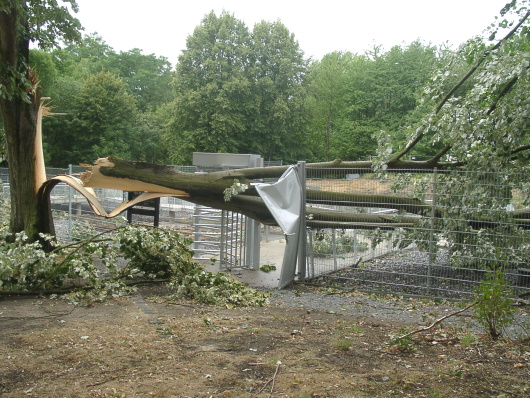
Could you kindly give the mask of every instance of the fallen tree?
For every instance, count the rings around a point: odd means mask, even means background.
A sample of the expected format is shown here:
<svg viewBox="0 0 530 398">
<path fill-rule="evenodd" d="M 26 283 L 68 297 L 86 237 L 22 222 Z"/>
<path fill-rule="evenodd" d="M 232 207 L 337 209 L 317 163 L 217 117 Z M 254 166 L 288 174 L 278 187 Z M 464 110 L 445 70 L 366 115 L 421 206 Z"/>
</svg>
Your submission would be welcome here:
<svg viewBox="0 0 530 398">
<path fill-rule="evenodd" d="M 473 55 L 475 62 L 470 69 L 447 93 L 443 93 L 443 84 L 425 91 L 438 101 L 419 127 L 411 132 L 408 144 L 397 152 L 388 147 L 384 133 L 380 138 L 380 157 L 374 161 L 340 161 L 306 164 L 307 177 L 319 176 L 327 168 L 346 175 L 352 168 L 361 173 L 383 173 L 389 170 L 394 172 L 421 173 L 438 170 L 449 173 L 453 170 L 473 169 L 481 173 L 511 169 L 525 170 L 530 144 L 524 131 L 527 121 L 523 117 L 515 127 L 514 113 L 524 113 L 529 105 L 525 99 L 529 83 L 523 50 L 527 40 L 523 33 L 518 35 L 530 15 L 526 10 L 510 31 L 494 44 L 479 51 L 475 48 Z M 264 178 L 277 178 L 286 170 L 285 166 L 231 170 L 202 174 L 178 172 L 168 167 L 110 157 L 97 160 L 94 165 L 84 165 L 88 170 L 78 178 L 63 176 L 43 184 L 39 197 L 42 202 L 46 201 L 54 185 L 60 181 L 69 183 L 85 195 L 96 213 L 106 217 L 115 216 L 133 204 L 157 196 L 176 196 L 197 204 L 237 212 L 266 224 L 275 224 L 274 219 L 252 185 Z M 387 229 L 415 227 L 425 215 L 438 219 L 445 217 L 445 210 L 417 198 L 386 194 L 360 194 L 308 189 L 306 193 L 308 225 L 316 228 Z M 106 188 L 147 192 L 133 202 L 125 203 L 110 213 L 105 213 L 90 188 Z M 446 140 L 445 146 L 430 159 L 419 161 L 411 159 L 411 155 L 418 144 L 426 140 L 436 141 Z M 486 214 L 467 214 L 466 221 L 469 227 L 476 231 L 485 228 L 494 228 L 499 225 L 497 213 L 493 216 Z M 527 229 L 530 225 L 530 213 L 526 208 L 507 215 L 518 228 Z M 245 190 L 225 201 L 225 192 L 237 183 L 247 186 Z M 395 214 L 372 214 L 358 211 L 359 208 L 395 209 Z M 460 87 L 475 75 L 479 74 L 470 93 L 459 93 Z M 339 205 L 344 209 L 339 212 L 321 208 L 316 205 Z M 507 181 L 506 188 L 511 189 L 522 181 Z M 447 74 L 442 70 L 434 81 L 442 81 Z M 510 70 L 498 71 L 500 62 Z M 499 126 L 506 122 L 506 131 L 499 131 Z M 521 58 L 514 61 L 512 56 L 515 51 Z M 504 145 L 495 145 L 501 139 Z M 442 136 L 443 129 L 450 130 Z M 473 115 L 468 118 L 457 115 Z"/>
<path fill-rule="evenodd" d="M 525 26 L 529 15 L 524 8 L 516 9 L 513 3 L 503 11 L 514 11 L 519 19 L 505 36 L 492 45 L 477 46 L 474 40 L 464 50 L 470 60 L 475 60 L 469 71 L 448 91 L 444 92 L 444 79 L 451 74 L 446 70 L 441 70 L 425 93 L 429 100 L 437 100 L 432 112 L 427 114 L 419 127 L 409 132 L 410 139 L 403 149 L 395 151 L 389 145 L 385 134 L 380 134 L 379 157 L 374 161 L 337 161 L 307 165 L 308 178 L 313 170 L 334 169 L 346 173 L 353 168 L 362 173 L 382 173 L 391 169 L 396 172 L 423 173 L 429 170 L 454 170 L 470 168 L 486 172 L 511 168 L 522 170 L 526 167 L 530 143 L 525 133 L 528 122 L 524 116 L 529 106 L 526 93 L 529 85 L 527 71 Z M 72 176 L 60 176 L 41 185 L 42 179 L 36 170 L 42 169 L 43 160 L 39 134 L 24 133 L 24 153 L 31 155 L 32 190 L 22 194 L 16 183 L 12 187 L 12 232 L 27 230 L 30 241 L 36 239 L 38 232 L 54 232 L 47 203 L 52 188 L 59 182 L 68 182 L 85 195 L 96 213 L 106 217 L 115 216 L 133 204 L 155 196 L 177 196 L 194 203 L 239 212 L 266 224 L 273 224 L 274 220 L 251 184 L 264 178 L 278 177 L 285 171 L 286 167 L 274 167 L 224 171 L 205 175 L 180 173 L 161 166 L 123 160 L 113 157 L 98 160 L 80 179 Z M 428 204 L 419 198 L 390 195 L 373 195 L 307 190 L 308 213 L 312 216 L 307 224 L 317 228 L 330 227 L 341 228 L 388 229 L 413 227 L 426 215 L 436 218 L 446 217 L 442 209 Z M 106 212 L 98 201 L 92 188 L 109 188 L 147 192 L 132 202 L 125 203 L 110 213 Z M 411 159 L 416 146 L 423 141 L 442 142 L 446 145 L 430 159 L 419 161 Z M 37 116 L 36 100 L 40 106 L 37 83 L 31 84 L 31 76 L 24 71 L 24 94 L 31 94 L 17 100 L 19 104 L 31 103 Z M 12 37 L 2 30 L 2 44 L 15 46 L 13 57 L 24 57 L 28 43 L 16 34 Z M 0 11 L 0 16 L 10 23 L 13 31 L 27 23 L 16 6 Z M 483 214 L 469 216 L 469 226 L 474 229 L 498 226 L 498 220 Z M 10 140 L 15 124 L 6 123 L 6 133 L 12 169 L 21 170 L 13 161 L 21 146 Z M 237 181 L 249 188 L 228 200 L 224 200 L 225 191 Z M 395 209 L 397 214 L 367 214 L 355 209 L 368 207 Z M 530 218 L 527 210 L 508 215 L 517 221 L 517 225 L 526 228 Z M 311 205 L 328 205 L 338 203 L 347 210 L 331 212 Z M 1 110 L 5 120 L 13 101 L 7 95 Z M 475 78 L 472 90 L 463 94 L 459 90 L 470 78 Z M 28 180 L 26 171 L 23 177 L 12 174 L 13 182 Z M 16 68 L 23 68 L 24 63 L 19 63 Z M 20 222 L 22 213 L 28 215 Z"/>
</svg>

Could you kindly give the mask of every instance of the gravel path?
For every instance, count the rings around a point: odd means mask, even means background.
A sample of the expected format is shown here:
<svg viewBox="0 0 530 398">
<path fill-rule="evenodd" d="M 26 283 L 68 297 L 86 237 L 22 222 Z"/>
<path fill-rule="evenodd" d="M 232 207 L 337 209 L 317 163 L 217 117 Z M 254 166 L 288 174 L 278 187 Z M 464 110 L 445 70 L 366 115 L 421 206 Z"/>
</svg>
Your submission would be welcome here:
<svg viewBox="0 0 530 398">
<path fill-rule="evenodd" d="M 412 330 L 431 325 L 435 321 L 464 307 L 466 303 L 460 303 L 444 301 L 438 302 L 423 299 L 400 297 L 367 295 L 359 293 L 353 293 L 346 295 L 324 293 L 313 288 L 309 288 L 302 285 L 290 289 L 278 290 L 271 290 L 272 295 L 270 300 L 271 304 L 300 311 L 324 311 L 334 314 L 365 318 L 386 323 L 395 324 L 398 328 L 403 327 Z M 449 326 L 482 334 L 485 330 L 474 320 L 472 310 L 468 310 L 462 313 L 444 320 L 443 326 Z M 517 311 L 516 322 L 507 332 L 512 337 L 517 337 L 523 335 L 527 336 L 530 331 L 530 311 L 526 310 Z M 526 328 L 526 332 L 520 325 Z"/>
</svg>

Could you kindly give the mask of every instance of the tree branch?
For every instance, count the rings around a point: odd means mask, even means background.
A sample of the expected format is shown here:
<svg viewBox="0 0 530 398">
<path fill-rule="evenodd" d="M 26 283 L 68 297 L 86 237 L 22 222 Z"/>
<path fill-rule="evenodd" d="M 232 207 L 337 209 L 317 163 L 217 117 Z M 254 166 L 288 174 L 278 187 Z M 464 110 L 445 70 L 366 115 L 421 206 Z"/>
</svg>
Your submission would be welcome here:
<svg viewBox="0 0 530 398">
<path fill-rule="evenodd" d="M 471 77 L 481 64 L 482 64 L 492 51 L 494 51 L 500 47 L 500 45 L 513 35 L 517 31 L 530 15 L 528 11 L 521 19 L 517 25 L 503 38 L 484 52 L 475 65 L 457 82 L 434 108 L 434 113 L 438 114 L 443 107 L 459 88 Z M 421 133 L 412 141 L 399 153 L 391 159 L 396 161 L 399 160 L 413 149 L 420 140 L 424 137 L 426 133 Z"/>
<path fill-rule="evenodd" d="M 481 301 L 475 301 L 470 304 L 464 308 L 462 309 L 446 315 L 441 318 L 437 320 L 429 326 L 427 327 L 415 330 L 407 334 L 401 336 L 396 339 L 399 340 L 407 338 L 415 334 L 430 330 L 431 329 L 446 319 L 450 317 L 452 317 L 461 313 L 465 311 L 478 304 Z"/>
<path fill-rule="evenodd" d="M 515 84 L 518 80 L 519 76 L 514 76 L 511 80 L 507 82 L 507 83 L 503 89 L 499 94 L 497 97 L 490 106 L 490 107 L 487 112 L 487 115 L 490 115 L 496 108 L 498 103 L 510 90 Z"/>
</svg>

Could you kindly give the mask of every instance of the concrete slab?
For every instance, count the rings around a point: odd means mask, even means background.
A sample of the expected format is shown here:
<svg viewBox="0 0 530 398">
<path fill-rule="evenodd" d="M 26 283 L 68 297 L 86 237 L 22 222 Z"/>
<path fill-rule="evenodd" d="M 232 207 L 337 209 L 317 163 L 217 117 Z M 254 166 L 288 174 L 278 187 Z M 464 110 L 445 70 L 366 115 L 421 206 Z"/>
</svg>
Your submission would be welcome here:
<svg viewBox="0 0 530 398">
<path fill-rule="evenodd" d="M 262 240 L 260 246 L 260 266 L 266 265 L 275 266 L 276 270 L 268 272 L 257 270 L 245 269 L 237 268 L 231 269 L 228 273 L 241 282 L 253 287 L 277 288 L 279 283 L 280 275 L 286 243 L 285 239 L 283 235 L 269 234 L 268 241 Z M 208 260 L 197 260 L 205 265 L 206 270 L 212 272 L 219 272 L 219 264 L 213 264 Z"/>
</svg>

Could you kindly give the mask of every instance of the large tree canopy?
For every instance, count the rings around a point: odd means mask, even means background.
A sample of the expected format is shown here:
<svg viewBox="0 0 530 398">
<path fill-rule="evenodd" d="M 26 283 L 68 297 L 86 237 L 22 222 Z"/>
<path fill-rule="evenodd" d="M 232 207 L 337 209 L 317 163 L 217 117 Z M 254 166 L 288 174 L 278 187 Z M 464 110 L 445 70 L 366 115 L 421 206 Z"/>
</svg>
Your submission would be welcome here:
<svg viewBox="0 0 530 398">
<path fill-rule="evenodd" d="M 44 96 L 52 98 L 51 104 L 62 116 L 47 118 L 43 121 L 44 135 L 44 155 L 48 166 L 65 168 L 70 164 L 78 164 L 82 162 L 91 162 L 103 154 L 113 154 L 124 157 L 155 162 L 166 162 L 166 152 L 161 140 L 161 123 L 157 115 L 158 108 L 169 101 L 172 95 L 170 83 L 172 76 L 169 62 L 165 58 L 142 54 L 139 49 L 117 53 L 98 36 L 93 34 L 84 37 L 81 43 L 68 45 L 50 52 L 30 50 L 31 66 L 37 72 Z M 149 148 L 144 157 L 143 148 Z M 102 117 L 105 121 L 102 127 Z"/>
<path fill-rule="evenodd" d="M 171 159 L 176 163 L 189 163 L 193 151 L 220 152 L 261 153 L 268 158 L 295 160 L 305 126 L 303 82 L 307 67 L 298 44 L 283 24 L 262 22 L 256 25 L 252 34 L 241 20 L 224 11 L 219 17 L 212 12 L 203 19 L 201 24 L 188 39 L 186 49 L 179 58 L 174 82 L 175 90 L 175 100 L 170 106 L 168 130 L 166 136 L 171 148 Z"/>
<path fill-rule="evenodd" d="M 403 142 L 404 138 L 398 129 L 407 121 L 412 122 L 414 111 L 418 104 L 418 93 L 434 72 L 438 58 L 437 49 L 417 41 L 405 47 L 395 46 L 385 53 L 378 45 L 373 50 L 363 55 L 336 52 L 328 54 L 320 61 L 314 62 L 310 70 L 309 98 L 312 118 L 310 127 L 311 143 L 315 160 L 350 159 L 367 159 L 375 155 L 377 143 L 373 133 L 382 129 L 390 131 L 395 142 Z"/>
</svg>

